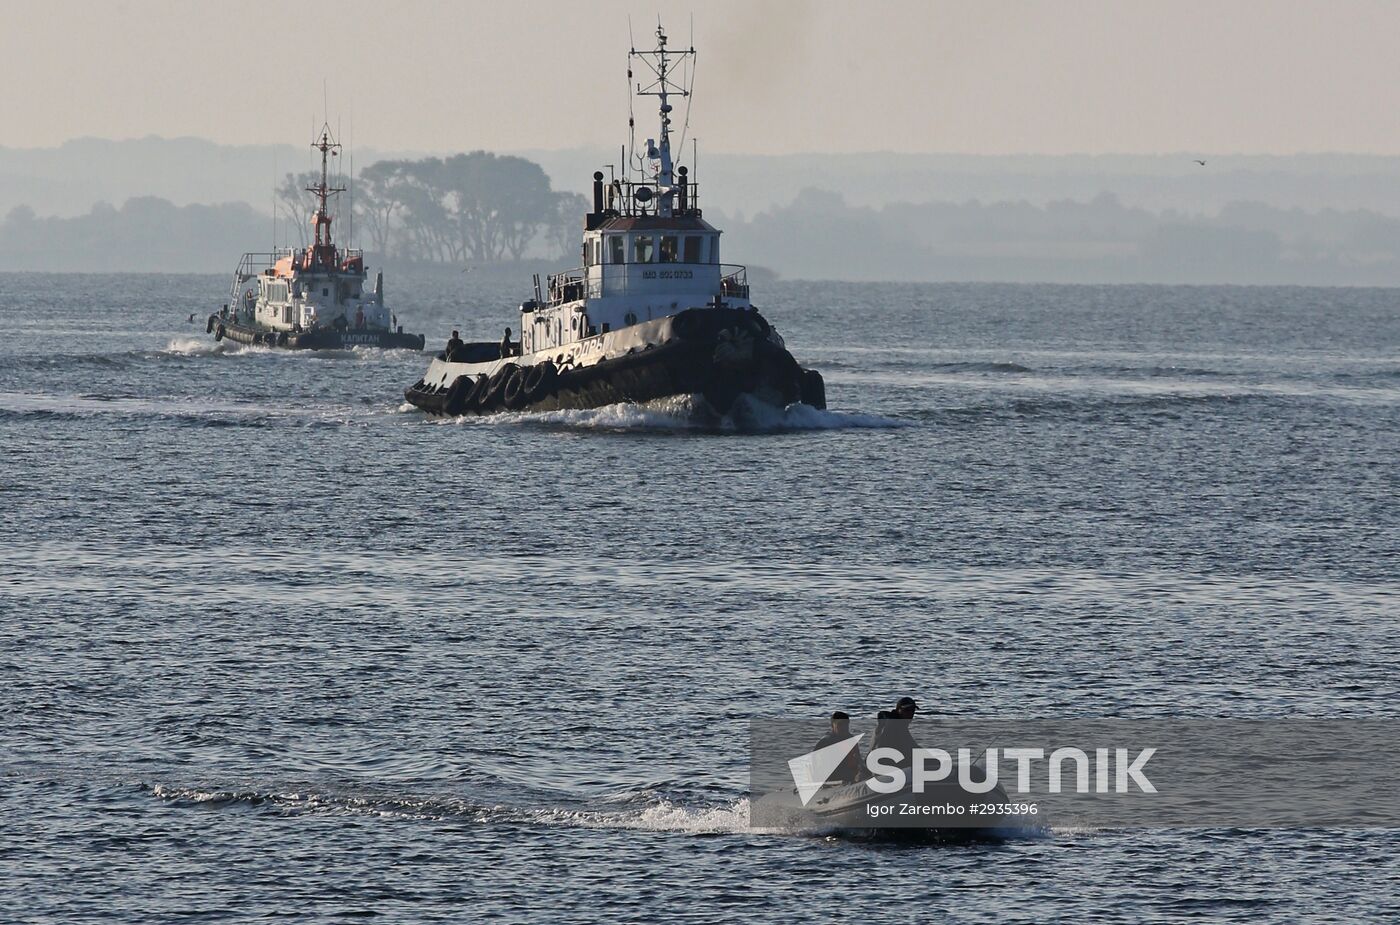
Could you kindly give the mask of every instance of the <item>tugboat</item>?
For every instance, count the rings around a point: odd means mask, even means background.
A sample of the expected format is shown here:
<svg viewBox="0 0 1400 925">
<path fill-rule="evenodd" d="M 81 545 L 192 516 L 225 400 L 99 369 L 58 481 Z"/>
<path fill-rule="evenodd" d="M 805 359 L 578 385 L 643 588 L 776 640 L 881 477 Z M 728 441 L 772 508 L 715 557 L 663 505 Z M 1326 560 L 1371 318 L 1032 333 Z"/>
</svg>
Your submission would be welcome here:
<svg viewBox="0 0 1400 925">
<path fill-rule="evenodd" d="M 647 67 L 646 81 L 635 84 L 636 95 L 659 97 L 659 140 L 647 139 L 644 156 L 626 158 L 630 166 L 605 184 L 603 172 L 594 172 L 592 211 L 585 215 L 581 267 L 549 276 L 545 288 L 535 276 L 534 297 L 520 304 L 519 342 L 512 343 L 509 329 L 501 343 L 462 343 L 456 336 L 404 395 L 409 403 L 432 414 L 448 415 L 587 408 L 675 396 L 695 396 L 704 401 L 699 412 L 724 417 L 744 395 L 779 408 L 798 402 L 825 409 L 824 381 L 818 372 L 800 367 L 773 326 L 752 306 L 745 267 L 720 264 L 720 231 L 704 220 L 687 166 L 674 165 L 671 144 L 672 98 L 690 96 L 690 89 L 673 78 L 696 50 L 670 51 L 664 31 L 658 26 L 654 51 L 629 50 L 629 82 L 634 59 Z"/>
<path fill-rule="evenodd" d="M 384 304 L 383 273 L 378 272 L 372 290 L 366 290 L 367 277 L 362 250 L 337 248 L 332 240 L 328 197 L 345 190 L 328 184 L 328 158 L 339 155 L 340 145 L 332 140 L 327 124 L 311 147 L 321 152 L 321 182 L 305 189 L 315 195 L 319 204 L 310 221 L 314 228 L 314 243 L 309 248 L 245 254 L 236 269 L 230 291 L 230 302 L 208 318 L 207 330 L 218 342 L 226 338 L 242 344 L 255 344 L 292 349 L 342 349 L 358 347 L 423 349 L 424 335 L 407 334 Z M 256 285 L 243 288 L 255 279 Z"/>
</svg>

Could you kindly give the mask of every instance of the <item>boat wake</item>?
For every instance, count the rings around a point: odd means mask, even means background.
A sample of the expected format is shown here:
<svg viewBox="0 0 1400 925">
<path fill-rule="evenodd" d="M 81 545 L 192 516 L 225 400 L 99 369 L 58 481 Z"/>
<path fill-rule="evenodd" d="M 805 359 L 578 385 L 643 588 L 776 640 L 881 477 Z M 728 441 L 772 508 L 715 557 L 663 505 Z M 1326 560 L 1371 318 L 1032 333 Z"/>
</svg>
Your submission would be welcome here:
<svg viewBox="0 0 1400 925">
<path fill-rule="evenodd" d="M 596 408 L 535 412 L 505 412 L 492 415 L 429 419 L 430 423 L 440 425 L 511 426 L 557 430 L 633 433 L 773 433 L 828 430 L 897 428 L 907 426 L 907 422 L 870 414 L 821 410 L 799 403 L 780 408 L 755 400 L 741 400 L 726 416 L 718 417 L 697 396 L 674 396 L 639 404 L 621 403 Z M 417 412 L 412 405 L 405 403 L 399 407 L 403 412 Z"/>
<path fill-rule="evenodd" d="M 230 352 L 235 345 L 211 341 L 207 338 L 179 337 L 170 339 L 162 353 L 184 357 L 218 355 Z"/>
<path fill-rule="evenodd" d="M 550 826 L 665 832 L 700 835 L 757 833 L 749 827 L 749 804 L 747 798 L 728 803 L 688 806 L 653 795 L 637 806 L 605 810 L 582 808 L 513 806 L 501 803 L 443 796 L 384 795 L 340 793 L 310 788 L 263 789 L 253 788 L 214 788 L 142 783 L 140 789 L 169 804 L 201 808 L 267 812 L 277 815 L 359 815 L 425 821 L 460 820 L 505 825 Z"/>
<path fill-rule="evenodd" d="M 385 414 L 386 410 L 349 405 L 312 404 L 296 407 L 253 401 L 209 400 L 201 398 L 170 396 L 147 397 L 91 393 L 76 395 L 0 391 L 0 419 L 69 419 L 103 417 L 133 420 L 156 420 L 197 427 L 260 427 L 277 424 L 297 426 L 365 426 Z"/>
<path fill-rule="evenodd" d="M 180 357 L 241 356 L 262 356 L 322 360 L 345 360 L 400 363 L 405 360 L 419 360 L 423 356 L 421 351 L 405 348 L 390 348 L 356 347 L 333 350 L 309 350 L 295 351 L 260 345 L 246 345 L 227 340 L 216 342 L 207 338 L 177 337 L 170 340 L 159 355 Z"/>
<path fill-rule="evenodd" d="M 807 826 L 787 825 L 777 829 L 751 826 L 750 799 L 687 804 L 650 792 L 622 795 L 619 808 L 551 806 L 517 806 L 506 803 L 447 796 L 420 796 L 401 794 L 338 793 L 310 788 L 269 789 L 214 789 L 143 783 L 138 788 L 169 804 L 193 808 L 266 813 L 279 816 L 366 816 L 394 820 L 425 821 L 466 821 L 483 825 L 547 828 L 555 827 L 664 833 L 703 837 L 726 836 L 882 840 L 887 833 L 848 829 L 817 823 Z M 997 833 L 998 840 L 1040 840 L 1058 834 L 1054 830 L 1025 828 Z"/>
</svg>

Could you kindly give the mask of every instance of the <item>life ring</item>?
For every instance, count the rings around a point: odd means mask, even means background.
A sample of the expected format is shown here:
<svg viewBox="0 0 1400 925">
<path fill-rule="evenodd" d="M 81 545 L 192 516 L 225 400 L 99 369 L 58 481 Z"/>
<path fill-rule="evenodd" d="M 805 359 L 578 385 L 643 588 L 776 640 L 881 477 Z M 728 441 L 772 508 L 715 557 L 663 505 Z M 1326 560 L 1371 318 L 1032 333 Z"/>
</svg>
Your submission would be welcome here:
<svg viewBox="0 0 1400 925">
<path fill-rule="evenodd" d="M 516 369 L 507 382 L 503 392 L 503 400 L 505 407 L 511 410 L 519 410 L 526 402 L 525 390 L 524 386 L 529 371 L 525 369 Z"/>
<path fill-rule="evenodd" d="M 489 411 L 500 401 L 507 385 L 514 373 L 519 367 L 513 363 L 509 363 L 504 366 L 493 376 L 479 394 L 478 406 L 484 411 Z"/>
<path fill-rule="evenodd" d="M 522 388 L 523 388 L 525 402 L 532 404 L 541 400 L 552 394 L 558 374 L 557 369 L 551 361 L 547 360 L 528 368 Z"/>
<path fill-rule="evenodd" d="M 226 329 L 224 323 L 219 323 L 215 331 L 214 335 L 216 342 L 220 341 L 226 336 Z"/>
</svg>

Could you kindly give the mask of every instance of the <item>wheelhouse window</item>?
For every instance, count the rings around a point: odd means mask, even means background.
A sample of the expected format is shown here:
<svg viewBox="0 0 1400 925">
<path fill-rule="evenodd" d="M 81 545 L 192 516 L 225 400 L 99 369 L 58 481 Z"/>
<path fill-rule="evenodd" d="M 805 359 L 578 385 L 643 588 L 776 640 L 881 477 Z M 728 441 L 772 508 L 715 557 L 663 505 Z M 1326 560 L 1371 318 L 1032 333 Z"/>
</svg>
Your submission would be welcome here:
<svg viewBox="0 0 1400 925">
<path fill-rule="evenodd" d="M 691 236 L 684 237 L 684 243 L 683 262 L 690 264 L 694 264 L 702 262 L 701 257 L 701 236 Z"/>
<path fill-rule="evenodd" d="M 622 235 L 611 235 L 607 237 L 609 250 L 609 262 L 613 264 L 621 264 L 625 262 L 625 244 Z"/>
<path fill-rule="evenodd" d="M 649 263 L 653 261 L 653 256 L 654 248 L 652 235 L 639 235 L 634 238 L 634 262 L 641 263 Z"/>
<path fill-rule="evenodd" d="M 665 235 L 660 238 L 659 259 L 660 263 L 672 263 L 676 262 L 678 240 L 676 236 L 672 235 Z"/>
</svg>

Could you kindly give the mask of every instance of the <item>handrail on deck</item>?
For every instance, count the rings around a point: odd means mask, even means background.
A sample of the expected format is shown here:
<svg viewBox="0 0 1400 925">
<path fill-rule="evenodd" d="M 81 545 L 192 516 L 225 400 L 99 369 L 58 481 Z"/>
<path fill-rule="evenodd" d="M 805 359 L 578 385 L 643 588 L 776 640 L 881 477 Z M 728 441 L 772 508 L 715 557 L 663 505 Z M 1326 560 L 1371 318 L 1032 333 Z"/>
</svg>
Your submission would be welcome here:
<svg viewBox="0 0 1400 925">
<path fill-rule="evenodd" d="M 246 281 L 256 277 L 266 270 L 272 268 L 281 259 L 291 257 L 295 263 L 307 248 L 284 248 L 275 251 L 267 252 L 250 252 L 243 255 L 236 269 L 230 291 L 230 298 L 236 301 L 241 295 L 239 290 Z M 359 257 L 363 261 L 364 251 L 360 248 L 344 248 L 338 250 L 343 262 Z"/>
<path fill-rule="evenodd" d="M 589 267 L 577 267 L 549 275 L 546 296 L 546 305 L 557 305 L 588 298 L 600 298 L 603 294 L 603 279 L 589 279 Z M 720 295 L 748 299 L 747 266 L 728 264 L 689 264 L 682 262 L 653 263 L 642 265 L 660 267 L 716 267 L 720 274 Z M 610 288 L 625 290 L 627 286 L 625 275 L 621 280 L 611 279 L 605 284 Z M 604 267 L 627 267 L 639 264 L 601 264 Z"/>
</svg>

